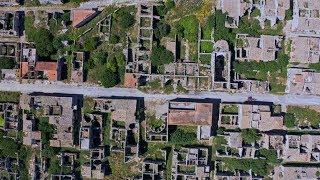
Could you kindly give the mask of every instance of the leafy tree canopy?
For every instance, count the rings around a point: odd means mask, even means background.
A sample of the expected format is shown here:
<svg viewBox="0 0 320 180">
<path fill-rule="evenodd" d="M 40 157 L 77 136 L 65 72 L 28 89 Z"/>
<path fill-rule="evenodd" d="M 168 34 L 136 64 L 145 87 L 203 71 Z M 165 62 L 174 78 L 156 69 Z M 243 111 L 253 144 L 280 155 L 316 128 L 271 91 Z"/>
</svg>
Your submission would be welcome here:
<svg viewBox="0 0 320 180">
<path fill-rule="evenodd" d="M 153 65 L 158 67 L 162 65 L 172 63 L 174 58 L 173 53 L 168 50 L 163 46 L 159 45 L 160 46 L 154 46 L 152 52 L 151 56 L 150 58 Z"/>
<path fill-rule="evenodd" d="M 261 138 L 261 136 L 257 131 L 256 129 L 245 129 L 241 131 L 241 135 L 244 141 L 244 142 L 249 144 L 253 143 L 257 141 Z"/>
<path fill-rule="evenodd" d="M 9 58 L 5 57 L 0 57 L 0 69 L 10 69 L 14 68 L 14 67 L 16 63 L 14 59 Z"/>
</svg>

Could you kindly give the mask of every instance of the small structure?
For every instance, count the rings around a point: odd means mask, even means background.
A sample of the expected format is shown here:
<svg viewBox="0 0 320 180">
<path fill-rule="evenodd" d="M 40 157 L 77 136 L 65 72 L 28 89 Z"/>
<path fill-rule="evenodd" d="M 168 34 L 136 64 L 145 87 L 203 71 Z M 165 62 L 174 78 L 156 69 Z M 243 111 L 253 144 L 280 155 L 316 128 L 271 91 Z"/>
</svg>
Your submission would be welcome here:
<svg viewBox="0 0 320 180">
<path fill-rule="evenodd" d="M 168 117 L 168 125 L 186 125 L 197 126 L 197 138 L 200 140 L 208 140 L 211 136 L 211 129 L 213 121 L 213 104 L 211 103 L 207 103 L 185 102 L 170 102 L 169 104 Z"/>
<path fill-rule="evenodd" d="M 318 73 L 310 69 L 294 68 L 289 68 L 287 72 L 287 84 L 285 92 L 287 93 L 294 94 L 304 94 L 319 95 L 320 93 L 320 73 Z"/>
<path fill-rule="evenodd" d="M 320 140 L 320 136 L 318 135 L 313 135 L 306 134 L 302 135 L 286 135 L 285 140 L 286 138 L 284 153 L 284 161 L 287 162 L 314 162 L 319 163 L 320 161 L 320 146 L 319 148 Z"/>
<path fill-rule="evenodd" d="M 274 168 L 274 172 L 272 178 L 273 179 L 278 180 L 297 179 L 318 179 L 319 177 L 316 172 L 320 172 L 320 168 L 319 167 L 310 165 L 311 166 L 302 166 L 304 167 L 298 166 L 300 167 L 294 166 L 284 166 L 280 165 L 282 166 L 277 166 Z"/>
<path fill-rule="evenodd" d="M 44 5 L 47 4 L 60 4 L 64 3 L 60 0 L 39 0 L 40 4 Z"/>
<path fill-rule="evenodd" d="M 18 37 L 22 34 L 20 34 L 21 31 L 20 12 L 0 11 L 0 37 Z"/>
<path fill-rule="evenodd" d="M 218 0 L 216 8 L 220 10 L 222 10 L 223 13 L 227 13 L 228 15 L 228 19 L 225 23 L 225 26 L 229 28 L 237 28 L 239 24 L 240 18 L 241 17 L 249 10 L 252 5 L 252 4 L 245 0 Z"/>
<path fill-rule="evenodd" d="M 81 121 L 80 134 L 80 148 L 83 149 L 89 150 L 90 149 L 94 149 L 99 147 L 102 145 L 103 145 L 103 115 L 99 114 L 86 114 L 83 116 L 83 120 Z"/>
<path fill-rule="evenodd" d="M 82 83 L 84 81 L 83 66 L 85 58 L 85 53 L 83 52 L 75 52 L 73 58 L 74 56 L 72 63 L 71 77 L 71 81 L 77 83 Z"/>
<path fill-rule="evenodd" d="M 171 125 L 212 125 L 213 115 L 213 104 L 211 103 L 206 103 L 186 102 L 170 102 L 169 104 L 168 119 L 168 124 Z"/>
<path fill-rule="evenodd" d="M 40 148 L 41 146 L 41 132 L 35 127 L 37 127 L 36 120 L 33 114 L 26 112 L 23 115 L 23 133 L 24 131 L 23 144 L 29 146 L 30 146 L 34 148 Z"/>
<path fill-rule="evenodd" d="M 224 90 L 232 88 L 233 89 L 237 89 L 237 83 L 231 83 L 231 51 L 229 50 L 229 46 L 226 40 L 220 40 L 215 43 L 214 47 L 215 51 L 211 53 L 211 64 L 212 84 L 212 89 L 217 90 Z"/>
<path fill-rule="evenodd" d="M 165 179 L 166 175 L 166 159 L 167 155 L 165 150 L 159 150 L 159 152 L 161 152 L 163 158 L 159 159 L 158 160 L 159 156 L 155 159 L 150 159 L 148 158 L 142 162 L 142 179 L 150 179 L 154 180 L 159 179 Z"/>
<path fill-rule="evenodd" d="M 172 162 L 172 179 L 176 180 L 179 179 L 209 179 L 210 177 L 210 168 L 208 154 L 208 149 L 206 148 L 181 148 L 180 150 L 174 149 L 173 153 Z"/>
<path fill-rule="evenodd" d="M 95 103 L 94 110 L 104 113 L 110 113 L 111 127 L 110 137 L 111 143 L 110 149 L 112 151 L 125 152 L 124 162 L 128 162 L 132 160 L 138 156 L 139 142 L 139 123 L 136 117 L 137 99 L 116 99 L 98 98 L 94 99 Z"/>
<path fill-rule="evenodd" d="M 50 124 L 54 125 L 56 127 L 56 131 L 53 136 L 53 139 L 50 140 L 50 146 L 55 147 L 73 147 L 74 143 L 73 124 L 77 110 L 77 106 L 75 97 L 71 96 L 59 96 L 47 94 L 48 95 L 42 95 L 22 94 L 20 102 L 21 108 L 29 111 L 33 109 L 39 110 L 43 112 L 43 117 L 48 118 Z"/>
<path fill-rule="evenodd" d="M 237 38 L 237 43 L 235 47 L 236 56 L 235 58 L 240 61 L 264 61 L 264 62 L 276 60 L 276 55 L 279 50 L 280 51 L 282 38 L 280 36 L 260 35 L 262 36 L 258 38 L 256 37 L 249 37 L 248 35 L 244 34 L 238 34 L 236 38 Z"/>
<path fill-rule="evenodd" d="M 23 79 L 32 79 L 36 80 L 36 79 L 53 81 L 57 81 L 61 79 L 62 68 L 62 64 L 59 60 L 55 62 L 45 61 L 39 61 L 37 60 L 36 49 L 32 48 L 23 48 L 22 51 L 22 56 L 20 64 L 20 77 Z"/>
<path fill-rule="evenodd" d="M 0 0 L 0 6 L 12 6 L 19 5 L 19 1 L 15 0 Z"/>
<path fill-rule="evenodd" d="M 270 21 L 270 25 L 273 26 L 280 20 L 281 21 L 285 20 L 285 15 L 287 10 L 290 10 L 290 1 L 286 0 L 261 0 L 256 3 L 255 2 L 254 7 L 257 8 L 260 12 L 260 14 L 258 18 L 259 22 L 264 25 L 266 20 L 268 20 Z"/>
<path fill-rule="evenodd" d="M 308 36 L 319 35 L 320 33 L 320 23 L 319 14 L 320 4 L 318 0 L 293 0 L 293 18 L 292 22 L 291 31 L 297 34 L 302 34 Z"/>
<path fill-rule="evenodd" d="M 89 162 L 84 163 L 81 167 L 81 174 L 83 178 L 94 179 L 104 179 L 106 168 L 105 163 L 101 161 L 105 158 L 104 150 L 103 148 L 99 148 L 99 149 L 92 150 L 90 153 L 90 158 Z"/>
<path fill-rule="evenodd" d="M 291 46 L 290 57 L 290 61 L 294 63 L 318 63 L 320 59 L 320 38 L 318 37 L 311 37 L 300 36 L 296 37 L 292 37 L 291 40 Z"/>
<path fill-rule="evenodd" d="M 12 103 L 0 103 L 0 115 L 1 121 L 3 121 L 0 125 L 0 127 L 4 129 L 6 131 L 12 131 L 17 132 L 19 129 L 19 120 L 20 122 L 19 115 L 19 109 L 18 104 Z"/>
<path fill-rule="evenodd" d="M 281 115 L 274 115 L 269 105 L 264 105 L 242 104 L 224 104 L 226 103 L 220 105 L 220 113 L 218 125 L 219 127 L 223 127 L 229 129 L 234 129 L 238 128 L 243 129 L 253 128 L 261 131 L 280 130 L 284 129 L 283 118 Z"/>
<path fill-rule="evenodd" d="M 55 174 L 51 175 L 51 179 L 54 180 L 64 180 L 66 179 L 71 180 L 75 179 L 75 177 L 74 173 L 76 166 L 76 162 L 74 162 L 78 159 L 78 155 L 75 153 L 61 152 L 59 153 L 61 154 L 57 155 L 60 160 L 60 164 L 61 169 L 60 173 Z"/>
</svg>

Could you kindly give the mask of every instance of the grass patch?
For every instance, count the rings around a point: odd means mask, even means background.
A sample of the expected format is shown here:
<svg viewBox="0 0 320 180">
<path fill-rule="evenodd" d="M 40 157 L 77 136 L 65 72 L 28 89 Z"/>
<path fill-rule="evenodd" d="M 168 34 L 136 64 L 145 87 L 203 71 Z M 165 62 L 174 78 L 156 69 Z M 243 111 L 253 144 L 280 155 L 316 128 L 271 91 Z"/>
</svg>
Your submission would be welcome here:
<svg viewBox="0 0 320 180">
<path fill-rule="evenodd" d="M 238 114 L 238 109 L 239 109 L 238 105 L 232 104 L 231 105 L 227 105 L 223 106 L 222 112 L 224 113 L 231 114 Z"/>
<path fill-rule="evenodd" d="M 211 63 L 211 55 L 207 54 L 201 54 L 199 58 L 199 60 L 201 63 L 202 64 L 210 65 Z"/>
<path fill-rule="evenodd" d="M 5 121 L 3 117 L 4 116 L 0 116 L 0 127 L 4 127 L 5 123 Z"/>
<path fill-rule="evenodd" d="M 93 112 L 93 110 L 95 102 L 93 98 L 89 97 L 85 97 L 83 101 L 83 112 L 84 114 Z"/>
<path fill-rule="evenodd" d="M 320 120 L 320 113 L 314 110 L 307 107 L 301 107 L 293 106 L 289 106 L 286 113 L 290 115 L 287 115 L 287 122 L 290 128 L 294 124 L 298 124 L 298 125 L 303 127 L 305 126 L 309 127 L 310 126 L 315 129 L 319 128 Z"/>
<path fill-rule="evenodd" d="M 104 120 L 105 118 L 104 125 L 103 133 L 104 135 L 103 137 L 104 141 L 104 145 L 110 145 L 110 139 L 111 123 L 111 118 L 110 114 L 105 114 Z"/>
<path fill-rule="evenodd" d="M 139 170 L 137 166 L 137 163 L 133 162 L 129 163 L 124 163 L 124 153 L 112 153 L 108 158 L 111 170 L 111 175 L 106 177 L 106 179 L 125 179 L 129 178 L 132 179 L 138 175 L 139 175 Z"/>
<path fill-rule="evenodd" d="M 9 92 L 4 91 L 0 92 L 0 102 L 8 102 L 19 103 L 21 93 L 19 92 Z"/>
<path fill-rule="evenodd" d="M 213 52 L 213 44 L 210 42 L 203 41 L 205 42 L 201 42 L 200 45 L 200 52 L 209 53 Z"/>
</svg>

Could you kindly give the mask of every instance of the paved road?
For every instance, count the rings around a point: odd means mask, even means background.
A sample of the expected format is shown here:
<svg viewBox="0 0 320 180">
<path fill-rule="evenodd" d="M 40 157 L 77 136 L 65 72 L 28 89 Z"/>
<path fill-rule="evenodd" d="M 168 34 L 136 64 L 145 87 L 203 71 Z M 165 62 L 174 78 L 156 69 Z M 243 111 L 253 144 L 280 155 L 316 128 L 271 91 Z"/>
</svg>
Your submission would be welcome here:
<svg viewBox="0 0 320 180">
<path fill-rule="evenodd" d="M 316 96 L 302 95 L 276 95 L 270 94 L 248 93 L 234 93 L 232 94 L 224 92 L 203 92 L 192 94 L 179 95 L 175 94 L 165 95 L 167 94 L 147 94 L 140 91 L 136 89 L 118 88 L 106 88 L 94 86 L 77 86 L 65 84 L 20 84 L 16 82 L 0 82 L 0 91 L 20 91 L 26 93 L 36 92 L 51 93 L 81 94 L 87 96 L 95 97 L 104 96 L 111 96 L 134 97 L 143 97 L 149 99 L 165 99 L 186 98 L 203 99 L 207 98 L 214 99 L 220 99 L 226 102 L 243 102 L 247 100 L 251 96 L 259 101 L 273 102 L 278 104 L 291 105 L 320 105 L 320 97 Z"/>
<path fill-rule="evenodd" d="M 0 6 L 0 11 L 56 11 L 65 10 L 69 10 L 73 8 L 79 7 L 79 5 L 69 3 L 71 4 L 54 4 L 39 6 L 30 7 L 22 6 Z"/>
</svg>

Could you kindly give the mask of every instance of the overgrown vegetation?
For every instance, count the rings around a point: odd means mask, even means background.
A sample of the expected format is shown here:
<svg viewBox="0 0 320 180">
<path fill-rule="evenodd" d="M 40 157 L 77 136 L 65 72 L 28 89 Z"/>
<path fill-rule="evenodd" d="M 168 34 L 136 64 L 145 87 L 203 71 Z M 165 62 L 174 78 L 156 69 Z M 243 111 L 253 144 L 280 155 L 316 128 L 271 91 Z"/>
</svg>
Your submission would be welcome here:
<svg viewBox="0 0 320 180">
<path fill-rule="evenodd" d="M 177 145 L 189 145 L 197 143 L 197 140 L 196 127 L 191 127 L 193 126 L 188 127 L 182 126 L 178 126 L 176 130 L 170 135 L 170 143 Z"/>
<path fill-rule="evenodd" d="M 159 45 L 160 46 L 154 46 L 152 52 L 151 57 L 150 57 L 152 65 L 156 67 L 159 71 L 159 67 L 164 66 L 162 65 L 168 64 L 172 62 L 173 62 L 174 57 L 172 52 L 168 50 L 163 46 Z"/>
<path fill-rule="evenodd" d="M 0 102 L 10 102 L 19 103 L 21 93 L 19 92 L 15 92 L 1 91 L 0 94 Z"/>
<path fill-rule="evenodd" d="M 241 62 L 237 61 L 234 66 L 235 70 L 235 72 L 244 76 L 245 78 L 250 79 L 255 79 L 261 81 L 265 81 L 269 80 L 271 85 L 271 91 L 274 92 L 284 92 L 284 90 L 285 86 L 284 86 L 287 75 L 287 66 L 289 62 L 289 57 L 281 51 L 279 54 L 278 59 L 273 61 L 263 62 L 251 61 L 247 61 Z M 280 88 L 276 89 L 276 88 L 280 86 L 282 86 Z"/>
<path fill-rule="evenodd" d="M 301 127 L 310 127 L 315 129 L 319 128 L 320 122 L 320 113 L 315 110 L 312 109 L 307 107 L 289 106 L 287 109 L 287 114 L 285 117 L 285 122 L 287 127 L 293 127 L 294 125 L 298 125 Z M 287 118 L 287 122 L 286 124 L 286 120 Z"/>
<path fill-rule="evenodd" d="M 223 158 L 222 161 L 224 162 L 226 167 L 232 171 L 239 171 L 239 170 L 248 172 L 250 169 L 256 175 L 264 176 L 268 175 L 270 167 L 267 162 L 267 160 L 259 159 L 245 159 L 227 158 Z"/>
<path fill-rule="evenodd" d="M 248 144 L 251 144 L 259 140 L 260 140 L 261 136 L 256 129 L 243 129 L 245 130 L 241 130 L 241 137 L 242 137 L 244 142 Z"/>
</svg>

